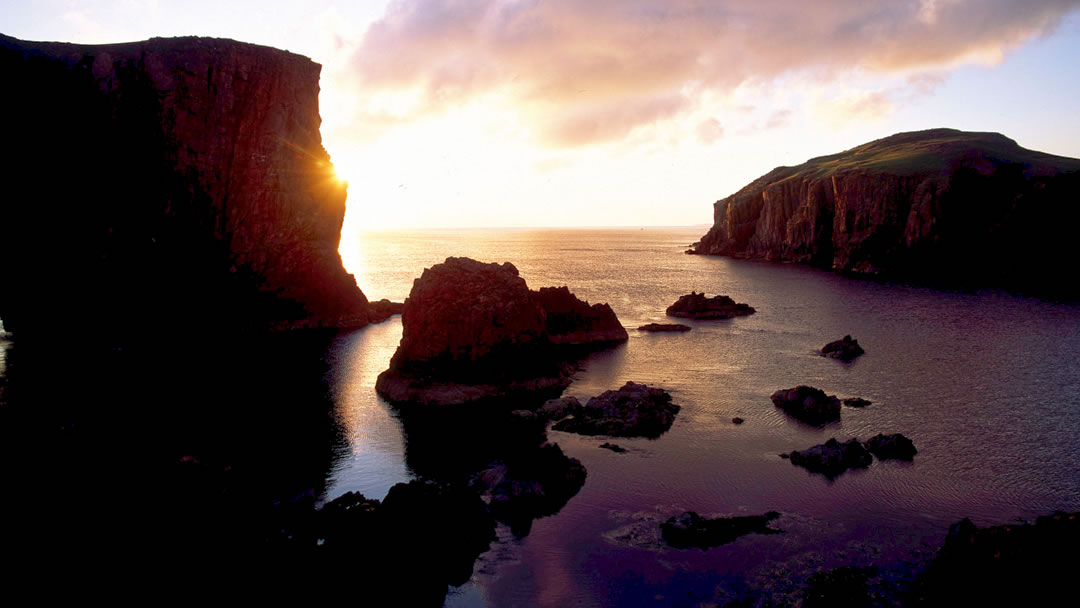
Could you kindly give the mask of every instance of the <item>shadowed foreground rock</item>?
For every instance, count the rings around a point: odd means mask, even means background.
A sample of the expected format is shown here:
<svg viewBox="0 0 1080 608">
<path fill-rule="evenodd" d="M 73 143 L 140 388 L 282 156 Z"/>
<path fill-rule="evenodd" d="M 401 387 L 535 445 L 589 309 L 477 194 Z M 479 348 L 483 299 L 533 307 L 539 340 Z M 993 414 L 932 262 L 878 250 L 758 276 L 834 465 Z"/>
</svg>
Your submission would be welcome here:
<svg viewBox="0 0 1080 608">
<path fill-rule="evenodd" d="M 744 303 L 737 303 L 730 297 L 723 295 L 718 295 L 708 299 L 704 294 L 693 293 L 682 296 L 673 304 L 666 309 L 666 314 L 670 316 L 703 320 L 722 319 L 727 319 L 738 316 L 753 314 L 755 309 Z"/>
<path fill-rule="evenodd" d="M 554 430 L 570 432 L 586 435 L 603 435 L 623 437 L 638 436 L 652 438 L 658 437 L 670 428 L 681 406 L 672 404 L 670 394 L 663 390 L 632 382 L 628 382 L 618 390 L 610 390 L 590 399 L 580 411 L 572 417 L 565 418 L 553 426 Z"/>
<path fill-rule="evenodd" d="M 696 547 L 704 549 L 729 543 L 741 536 L 753 533 L 762 534 L 776 534 L 782 531 L 768 527 L 770 522 L 780 517 L 780 513 L 771 511 L 759 516 L 748 516 L 724 517 L 711 519 L 703 517 L 693 511 L 687 511 L 660 524 L 663 540 L 672 547 L 682 549 Z"/>
<path fill-rule="evenodd" d="M 770 398 L 774 404 L 796 419 L 812 424 L 819 425 L 839 420 L 840 416 L 840 400 L 834 396 L 827 395 L 821 390 L 810 386 L 800 385 L 793 388 L 779 390 L 773 393 Z"/>
<path fill-rule="evenodd" d="M 1080 538 L 1080 513 L 1060 513 L 1038 517 L 1034 523 L 1012 524 L 979 528 L 966 518 L 950 527 L 943 546 L 931 566 L 921 575 L 904 605 L 909 606 L 1042 606 L 1071 604 L 1075 598 L 1075 577 L 1080 564 L 1080 555 L 1076 551 Z"/>
<path fill-rule="evenodd" d="M 873 460 L 871 454 L 856 438 L 843 443 L 833 438 L 828 440 L 825 444 L 817 445 L 802 451 L 792 451 L 788 456 L 793 464 L 805 468 L 809 471 L 822 474 L 831 479 L 835 478 L 851 468 L 864 468 L 869 467 Z"/>
<path fill-rule="evenodd" d="M 859 345 L 857 340 L 853 339 L 850 335 L 846 335 L 840 340 L 834 341 L 827 344 L 820 351 L 823 356 L 848 362 L 865 353 L 864 349 Z"/>
<path fill-rule="evenodd" d="M 377 379 L 376 391 L 391 402 L 431 405 L 445 405 L 516 397 L 534 399 L 558 395 L 569 383 L 570 361 L 582 348 L 605 347 L 628 338 L 608 305 L 583 303 L 564 288 L 531 292 L 513 264 L 485 264 L 471 259 L 451 257 L 427 269 L 415 282 L 402 311 L 403 336 L 388 368 Z M 550 315 L 545 308 L 545 303 L 554 308 Z"/>
</svg>

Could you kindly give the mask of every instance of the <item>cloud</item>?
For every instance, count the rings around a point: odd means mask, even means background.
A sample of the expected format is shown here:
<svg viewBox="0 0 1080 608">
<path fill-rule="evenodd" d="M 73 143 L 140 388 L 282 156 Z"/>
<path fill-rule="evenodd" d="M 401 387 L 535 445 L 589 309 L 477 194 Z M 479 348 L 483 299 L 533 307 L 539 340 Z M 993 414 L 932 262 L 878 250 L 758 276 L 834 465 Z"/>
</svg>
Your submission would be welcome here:
<svg viewBox="0 0 1080 608">
<path fill-rule="evenodd" d="M 705 93 L 728 92 L 749 81 L 765 81 L 792 74 L 814 74 L 817 79 L 837 79 L 853 72 L 913 79 L 969 62 L 993 63 L 1024 42 L 1053 30 L 1080 0 L 835 0 L 809 3 L 763 0 L 589 0 L 402 0 L 392 3 L 361 39 L 350 66 L 358 86 L 373 97 L 390 92 L 402 93 L 414 101 L 405 112 L 414 117 L 442 113 L 493 93 L 509 101 L 537 139 L 555 147 L 573 147 L 624 139 L 637 127 L 654 124 L 694 110 Z M 853 100 L 855 110 L 868 114 L 886 106 L 886 98 Z"/>
<path fill-rule="evenodd" d="M 894 107 L 893 101 L 885 91 L 847 91 L 840 94 L 827 97 L 818 95 L 811 103 L 812 113 L 823 123 L 831 127 L 838 127 L 852 121 L 865 122 L 872 122 L 885 119 L 892 114 Z"/>
<path fill-rule="evenodd" d="M 696 130 L 697 140 L 703 145 L 710 145 L 723 137 L 724 130 L 720 122 L 714 118 L 708 118 L 699 123 Z"/>
</svg>

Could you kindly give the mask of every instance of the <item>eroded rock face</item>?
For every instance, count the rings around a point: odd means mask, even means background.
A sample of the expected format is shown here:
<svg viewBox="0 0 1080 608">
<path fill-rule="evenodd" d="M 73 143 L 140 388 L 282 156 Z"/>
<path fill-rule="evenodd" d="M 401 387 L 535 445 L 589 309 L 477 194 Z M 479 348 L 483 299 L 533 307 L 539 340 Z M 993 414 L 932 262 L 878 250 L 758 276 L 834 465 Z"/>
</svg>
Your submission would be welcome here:
<svg viewBox="0 0 1080 608">
<path fill-rule="evenodd" d="M 808 386 L 801 385 L 793 388 L 778 390 L 771 395 L 772 402 L 793 417 L 811 424 L 823 424 L 839 420 L 840 416 L 840 401 L 837 397 L 828 395 L 820 389 Z"/>
<path fill-rule="evenodd" d="M 681 296 L 679 300 L 666 309 L 666 314 L 670 316 L 705 320 L 716 319 L 725 319 L 753 314 L 755 309 L 744 303 L 736 303 L 730 296 L 718 295 L 708 299 L 704 293 L 693 293 Z"/>
<path fill-rule="evenodd" d="M 526 395 L 557 395 L 570 382 L 568 361 L 580 348 L 607 346 L 627 339 L 627 334 L 607 304 L 590 305 L 574 297 L 566 287 L 531 291 L 511 263 L 496 264 L 452 257 L 426 270 L 415 282 L 402 311 L 403 337 L 387 371 L 380 375 L 375 388 L 388 400 L 404 403 L 453 404 Z"/>
<path fill-rule="evenodd" d="M 1012 287 L 1077 296 L 1080 291 L 1075 285 L 1064 286 L 1052 273 L 1032 272 L 1051 258 L 1063 263 L 1077 259 L 1069 234 L 1080 218 L 1080 211 L 1072 203 L 1080 190 L 1080 161 L 1027 150 L 1000 134 L 936 129 L 894 135 L 838 154 L 816 158 L 796 167 L 779 167 L 714 205 L 714 226 L 693 248 L 694 253 L 799 262 L 848 272 L 897 276 L 913 280 Z"/>
<path fill-rule="evenodd" d="M 602 435 L 627 437 L 636 436 L 656 438 L 670 428 L 681 406 L 671 403 L 671 395 L 662 389 L 632 382 L 628 382 L 618 390 L 610 390 L 590 399 L 581 410 L 572 417 L 565 418 L 551 428 L 556 430 L 588 435 Z"/>
<path fill-rule="evenodd" d="M 609 305 L 604 303 L 590 305 L 587 301 L 582 301 L 572 294 L 566 286 L 540 288 L 536 293 L 536 298 L 546 315 L 546 330 L 552 343 L 561 345 L 592 346 L 624 342 L 628 340 L 628 334 Z"/>
<path fill-rule="evenodd" d="M 318 103 L 320 66 L 300 55 L 231 40 L 187 37 L 97 46 L 30 42 L 0 36 L 0 58 L 7 92 L 0 103 L 5 139 L 1 172 L 8 197 L 0 210 L 0 258 L 21 260 L 18 267 L 5 272 L 0 315 L 10 332 L 46 332 L 77 314 L 105 334 L 169 331 L 362 326 L 368 322 L 367 301 L 341 263 L 337 250 L 345 209 L 345 185 L 336 178 L 320 139 Z"/>
</svg>

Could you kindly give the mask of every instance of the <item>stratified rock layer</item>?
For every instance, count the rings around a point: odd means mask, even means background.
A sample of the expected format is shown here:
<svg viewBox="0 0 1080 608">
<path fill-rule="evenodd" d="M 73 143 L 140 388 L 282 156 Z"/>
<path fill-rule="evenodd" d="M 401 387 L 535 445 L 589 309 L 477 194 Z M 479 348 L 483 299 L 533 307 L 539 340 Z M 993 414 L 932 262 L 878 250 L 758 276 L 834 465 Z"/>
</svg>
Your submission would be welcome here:
<svg viewBox="0 0 1080 608">
<path fill-rule="evenodd" d="M 72 322 L 92 323 L 102 335 L 199 328 L 208 330 L 362 326 L 368 322 L 367 301 L 341 263 L 337 250 L 345 209 L 345 185 L 336 178 L 320 139 L 318 103 L 320 66 L 304 57 L 271 48 L 227 40 L 189 37 L 97 46 L 28 42 L 0 36 L 0 61 L 6 82 L 0 112 L 5 137 L 0 174 L 5 185 L 5 202 L 0 208 L 0 259 L 20 261 L 5 269 L 0 315 L 7 329 L 18 334 L 68 328 Z"/>
<path fill-rule="evenodd" d="M 695 246 L 694 253 L 800 262 L 843 271 L 894 276 L 918 280 L 998 286 L 1080 295 L 1077 285 L 1065 285 L 1054 272 L 1039 272 L 1049 262 L 1057 267 L 1077 259 L 1070 235 L 1080 219 L 1080 209 L 1075 203 L 1080 192 L 1080 160 L 1027 150 L 1000 134 L 937 129 L 893 135 L 838 154 L 816 158 L 796 167 L 779 167 L 714 205 L 714 226 Z"/>
</svg>

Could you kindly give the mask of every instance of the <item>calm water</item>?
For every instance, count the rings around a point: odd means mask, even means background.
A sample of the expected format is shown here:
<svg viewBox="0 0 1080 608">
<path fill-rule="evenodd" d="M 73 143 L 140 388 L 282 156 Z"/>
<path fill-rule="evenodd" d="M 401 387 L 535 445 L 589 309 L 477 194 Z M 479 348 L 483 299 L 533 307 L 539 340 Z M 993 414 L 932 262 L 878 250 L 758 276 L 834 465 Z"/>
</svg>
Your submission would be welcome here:
<svg viewBox="0 0 1080 608">
<path fill-rule="evenodd" d="M 997 293 L 964 294 L 854 280 L 803 267 L 683 255 L 683 250 L 705 230 L 690 229 L 417 232 L 364 234 L 341 253 L 368 297 L 403 300 L 421 270 L 452 255 L 515 264 L 531 288 L 565 285 L 585 300 L 610 303 L 631 334 L 629 343 L 586 359 L 567 393 L 584 399 L 632 380 L 666 388 L 683 407 L 671 429 L 657 440 L 621 439 L 626 455 L 597 448 L 605 439 L 551 432 L 549 437 L 588 469 L 587 483 L 558 514 L 535 521 L 528 536 L 516 538 L 507 529 L 477 564 L 472 581 L 448 595 L 449 606 L 595 606 L 694 605 L 759 594 L 781 606 L 792 601 L 809 573 L 842 565 L 877 565 L 887 586 L 939 548 L 948 525 L 967 515 L 983 526 L 1080 507 L 1080 308 Z M 337 337 L 276 336 L 264 343 L 222 347 L 192 335 L 187 344 L 147 358 L 140 351 L 97 348 L 102 337 L 80 328 L 59 345 L 32 345 L 0 336 L 0 476 L 21 492 L 26 544 L 64 551 L 118 541 L 158 547 L 170 516 L 147 507 L 168 509 L 188 490 L 176 487 L 178 462 L 197 460 L 204 471 L 234 479 L 252 501 L 314 496 L 326 501 L 352 489 L 380 499 L 392 485 L 455 455 L 455 436 L 417 439 L 373 389 L 401 337 L 400 317 Z M 884 462 L 828 481 L 777 457 L 833 438 L 867 438 L 880 432 L 907 434 L 920 450 L 913 463 Z M 751 535 L 709 551 L 665 549 L 657 540 L 657 523 L 686 509 L 714 515 L 780 511 L 782 535 Z M 690 290 L 727 294 L 758 309 L 751 317 L 698 323 L 686 334 L 640 334 L 631 328 L 665 318 L 663 309 Z M 772 391 L 808 383 L 841 397 L 860 396 L 875 402 L 864 409 L 844 408 L 842 421 L 821 430 L 789 419 L 768 400 Z M 850 332 L 868 353 L 849 365 L 815 355 L 815 349 Z M 140 508 L 116 510 L 116 498 Z"/>
<path fill-rule="evenodd" d="M 918 562 L 940 545 L 948 525 L 967 515 L 983 525 L 1080 507 L 1080 308 L 992 292 L 969 294 L 853 280 L 806 267 L 683 255 L 685 247 L 704 233 L 701 227 L 685 229 L 458 231 L 365 234 L 341 253 L 368 297 L 402 300 L 423 269 L 454 254 L 489 262 L 512 261 L 531 288 L 566 285 L 583 300 L 608 302 L 631 333 L 629 343 L 586 359 L 567 393 L 584 399 L 632 380 L 666 388 L 683 408 L 670 431 L 657 440 L 620 439 L 630 453 L 619 455 L 597 447 L 604 440 L 551 431 L 550 438 L 587 466 L 587 484 L 558 514 L 536 521 L 529 536 L 515 539 L 507 530 L 478 564 L 472 582 L 448 596 L 450 606 L 676 605 L 728 599 L 762 589 L 783 604 L 810 572 L 842 565 L 880 565 L 885 580 L 906 561 Z M 329 383 L 347 444 L 334 463 L 326 486 L 327 499 L 353 489 L 380 498 L 392 484 L 411 478 L 401 424 L 372 388 L 400 340 L 400 318 L 337 338 Z M 831 437 L 865 439 L 880 432 L 907 434 L 920 451 L 913 463 L 881 462 L 831 481 L 792 465 L 777 454 L 818 444 Z M 715 515 L 780 511 L 783 535 L 751 536 L 709 551 L 681 551 L 663 548 L 656 540 L 656 523 L 686 509 Z M 727 294 L 758 309 L 753 316 L 725 321 L 687 322 L 695 328 L 686 334 L 641 334 L 631 328 L 665 318 L 665 307 L 690 290 Z M 867 409 L 844 408 L 841 422 L 821 429 L 790 420 L 768 400 L 774 390 L 809 383 L 841 397 L 860 396 L 874 401 Z M 851 365 L 825 359 L 813 351 L 850 332 L 868 352 Z"/>
</svg>

